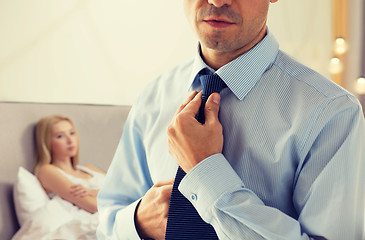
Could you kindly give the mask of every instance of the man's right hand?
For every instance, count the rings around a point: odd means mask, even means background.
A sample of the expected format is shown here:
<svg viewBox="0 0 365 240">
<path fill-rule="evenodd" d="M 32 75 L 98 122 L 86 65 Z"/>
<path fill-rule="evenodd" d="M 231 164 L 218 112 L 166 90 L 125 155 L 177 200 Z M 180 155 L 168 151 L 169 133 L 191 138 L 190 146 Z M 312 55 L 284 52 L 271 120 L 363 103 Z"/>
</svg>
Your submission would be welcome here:
<svg viewBox="0 0 365 240">
<path fill-rule="evenodd" d="M 173 180 L 157 182 L 152 188 L 148 190 L 137 208 L 135 218 L 135 224 L 139 235 L 143 240 L 143 238 L 164 239 L 165 235 L 170 198 L 173 185 Z"/>
</svg>

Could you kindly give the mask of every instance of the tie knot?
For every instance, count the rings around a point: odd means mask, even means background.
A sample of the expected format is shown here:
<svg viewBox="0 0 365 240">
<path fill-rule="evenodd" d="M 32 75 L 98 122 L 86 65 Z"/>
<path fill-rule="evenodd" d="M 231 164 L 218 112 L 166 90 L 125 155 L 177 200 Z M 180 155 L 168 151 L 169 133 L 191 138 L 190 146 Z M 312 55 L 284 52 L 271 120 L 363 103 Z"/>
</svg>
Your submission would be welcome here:
<svg viewBox="0 0 365 240">
<path fill-rule="evenodd" d="M 200 75 L 200 80 L 202 88 L 202 98 L 204 102 L 205 102 L 210 95 L 215 92 L 219 93 L 222 89 L 226 87 L 226 85 L 219 76 L 215 73 L 214 74 L 204 75 Z"/>
</svg>

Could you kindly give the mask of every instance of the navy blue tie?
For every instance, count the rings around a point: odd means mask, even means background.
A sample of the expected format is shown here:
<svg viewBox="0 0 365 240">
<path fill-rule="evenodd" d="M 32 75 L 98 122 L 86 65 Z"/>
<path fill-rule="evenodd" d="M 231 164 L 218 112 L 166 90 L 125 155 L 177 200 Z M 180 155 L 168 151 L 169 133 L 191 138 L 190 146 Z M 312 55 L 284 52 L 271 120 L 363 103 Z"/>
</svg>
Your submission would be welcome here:
<svg viewBox="0 0 365 240">
<path fill-rule="evenodd" d="M 211 240 L 218 239 L 217 235 L 213 227 L 209 223 L 204 222 L 190 201 L 183 196 L 178 189 L 178 187 L 182 179 L 186 174 L 179 166 L 175 179 L 171 195 L 167 224 L 165 239 L 169 240 L 192 239 L 196 240 L 209 239 Z M 200 73 L 196 76 L 199 77 L 202 85 L 202 103 L 196 118 L 200 122 L 204 124 L 205 120 L 204 111 L 205 104 L 209 96 L 214 92 L 220 92 L 226 85 L 217 74 L 203 75 Z"/>
</svg>

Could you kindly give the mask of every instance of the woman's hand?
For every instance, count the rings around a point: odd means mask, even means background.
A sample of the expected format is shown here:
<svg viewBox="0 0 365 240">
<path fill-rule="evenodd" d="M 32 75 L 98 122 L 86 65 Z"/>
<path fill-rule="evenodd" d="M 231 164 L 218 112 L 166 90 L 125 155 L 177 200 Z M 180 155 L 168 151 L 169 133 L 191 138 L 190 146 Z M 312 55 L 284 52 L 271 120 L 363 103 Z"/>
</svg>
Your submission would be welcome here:
<svg viewBox="0 0 365 240">
<path fill-rule="evenodd" d="M 90 189 L 85 187 L 80 184 L 76 184 L 71 186 L 71 190 L 70 193 L 75 197 L 83 198 L 84 197 L 89 196 L 96 197 L 99 190 L 94 189 Z"/>
</svg>

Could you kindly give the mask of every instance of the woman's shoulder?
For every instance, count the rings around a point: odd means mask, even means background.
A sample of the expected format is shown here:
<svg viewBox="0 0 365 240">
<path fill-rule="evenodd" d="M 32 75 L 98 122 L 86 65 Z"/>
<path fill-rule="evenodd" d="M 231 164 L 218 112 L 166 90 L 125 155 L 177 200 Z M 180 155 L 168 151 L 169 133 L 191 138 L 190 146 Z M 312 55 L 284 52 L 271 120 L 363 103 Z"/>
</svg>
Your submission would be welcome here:
<svg viewBox="0 0 365 240">
<path fill-rule="evenodd" d="M 39 165 L 38 172 L 43 172 L 47 171 L 45 172 L 52 171 L 56 171 L 57 169 L 57 167 L 51 164 L 44 164 L 40 166 Z"/>
<path fill-rule="evenodd" d="M 40 178 L 51 176 L 59 173 L 59 171 L 57 167 L 51 164 L 44 164 L 39 167 L 36 173 L 36 175 L 39 179 Z"/>
<path fill-rule="evenodd" d="M 41 184 L 48 194 L 56 192 L 60 187 L 65 186 L 66 181 L 67 183 L 67 179 L 59 170 L 59 168 L 51 164 L 44 164 L 38 168 L 37 175 L 37 177 Z"/>
</svg>

